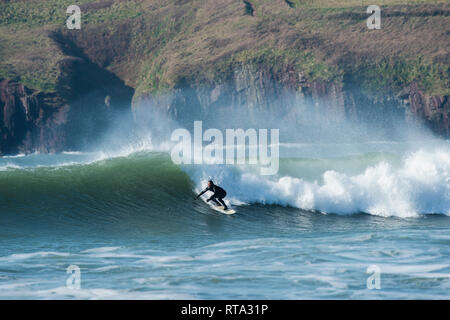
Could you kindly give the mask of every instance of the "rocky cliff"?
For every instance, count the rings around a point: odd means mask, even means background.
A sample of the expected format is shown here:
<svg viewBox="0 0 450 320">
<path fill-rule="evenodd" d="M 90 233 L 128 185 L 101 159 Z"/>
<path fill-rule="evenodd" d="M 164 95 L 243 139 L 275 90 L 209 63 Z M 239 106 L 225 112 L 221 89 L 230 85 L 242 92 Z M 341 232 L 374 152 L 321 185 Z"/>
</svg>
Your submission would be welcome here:
<svg viewBox="0 0 450 320">
<path fill-rule="evenodd" d="M 394 96 L 374 97 L 364 94 L 359 87 L 346 88 L 346 84 L 316 80 L 311 82 L 289 65 L 275 72 L 263 66 L 244 65 L 234 70 L 229 78 L 219 83 L 203 84 L 181 82 L 166 95 L 148 94 L 140 96 L 134 103 L 134 111 L 138 119 L 144 119 L 149 107 L 159 109 L 185 126 L 191 127 L 194 120 L 203 120 L 216 127 L 267 127 L 278 128 L 298 126 L 311 130 L 317 129 L 316 136 L 322 135 L 316 123 L 340 125 L 343 121 L 357 123 L 370 123 L 373 127 L 380 126 L 387 133 L 400 123 L 428 128 L 438 135 L 445 137 L 450 137 L 450 100 L 448 96 L 430 96 L 425 94 L 415 82 Z M 3 155 L 26 152 L 53 152 L 81 148 L 89 141 L 93 142 L 106 127 L 114 114 L 111 108 L 121 110 L 131 107 L 132 91 L 123 86 L 115 87 L 108 82 L 103 89 L 93 82 L 91 71 L 85 79 L 78 79 L 76 70 L 82 70 L 79 66 L 73 67 L 74 61 L 65 61 L 64 67 L 74 78 L 75 83 L 69 87 L 83 94 L 68 98 L 69 92 L 63 98 L 55 94 L 46 94 L 32 90 L 19 83 L 2 79 L 0 83 L 1 137 L 0 151 Z M 106 79 L 101 75 L 103 84 Z M 283 137 L 289 137 L 288 131 Z M 112 104 L 112 96 L 116 103 Z"/>
<path fill-rule="evenodd" d="M 144 119 L 149 108 L 156 108 L 188 128 L 192 126 L 194 120 L 204 120 L 211 126 L 220 128 L 233 127 L 267 127 L 291 130 L 295 127 L 310 130 L 316 139 L 328 135 L 321 129 L 342 124 L 363 124 L 388 135 L 397 130 L 397 126 L 414 128 L 420 127 L 429 129 L 439 136 L 448 137 L 450 133 L 449 119 L 450 113 L 448 96 L 430 96 L 421 91 L 418 84 L 414 83 L 404 88 L 398 94 L 376 96 L 365 93 L 363 88 L 352 83 L 316 80 L 310 81 L 301 73 L 297 72 L 292 65 L 287 65 L 275 71 L 263 65 L 244 65 L 233 70 L 228 78 L 217 83 L 190 83 L 182 80 L 168 95 L 151 94 L 143 95 L 134 102 L 134 109 L 138 119 Z M 285 132 L 283 137 L 288 138 L 291 133 Z"/>
<path fill-rule="evenodd" d="M 408 121 L 413 123 L 418 122 L 429 128 L 438 135 L 445 137 L 450 137 L 450 96 L 432 96 L 428 95 L 418 88 L 417 83 L 414 83 L 404 89 L 405 94 L 400 93 L 397 98 L 406 106 L 406 116 Z"/>
<path fill-rule="evenodd" d="M 22 84 L 4 79 L 0 79 L 0 130 L 1 134 L 0 147 L 0 154 L 10 154 L 35 151 L 46 152 L 53 152 L 61 149 L 65 142 L 66 133 L 64 127 L 67 122 L 68 112 L 68 106 L 64 104 L 53 95 L 46 95 L 27 88 Z"/>
<path fill-rule="evenodd" d="M 53 152 L 82 149 L 95 144 L 112 123 L 112 119 L 130 116 L 133 110 L 136 119 L 144 121 L 149 109 L 160 110 L 188 127 L 197 119 L 207 120 L 216 127 L 286 127 L 290 133 L 301 127 L 314 132 L 310 139 L 321 138 L 327 125 L 365 123 L 388 134 L 396 130 L 399 123 L 408 126 L 424 126 L 440 136 L 449 137 L 449 43 L 450 7 L 448 3 L 431 0 L 417 5 L 406 5 L 400 0 L 386 0 L 382 9 L 382 29 L 368 31 L 366 7 L 358 0 L 347 0 L 334 4 L 322 0 L 300 1 L 243 1 L 99 0 L 83 0 L 80 5 L 82 22 L 80 31 L 66 29 L 67 7 L 73 3 L 69 0 L 34 1 L 32 6 L 25 0 L 11 2 L 0 2 L 0 117 L 1 131 L 0 154 L 24 152 Z"/>
<path fill-rule="evenodd" d="M 1 134 L 0 149 L 0 154 L 8 154 L 38 152 L 59 152 L 65 150 L 76 150 L 83 149 L 93 144 L 101 138 L 102 134 L 112 124 L 116 116 L 122 117 L 124 122 L 131 114 L 130 105 L 134 90 L 124 85 L 122 81 L 113 74 L 103 70 L 88 60 L 78 56 L 74 50 L 70 56 L 60 62 L 60 68 L 63 76 L 58 84 L 58 91 L 54 93 L 46 93 L 28 88 L 21 83 L 5 79 L 0 79 L 0 130 Z"/>
</svg>

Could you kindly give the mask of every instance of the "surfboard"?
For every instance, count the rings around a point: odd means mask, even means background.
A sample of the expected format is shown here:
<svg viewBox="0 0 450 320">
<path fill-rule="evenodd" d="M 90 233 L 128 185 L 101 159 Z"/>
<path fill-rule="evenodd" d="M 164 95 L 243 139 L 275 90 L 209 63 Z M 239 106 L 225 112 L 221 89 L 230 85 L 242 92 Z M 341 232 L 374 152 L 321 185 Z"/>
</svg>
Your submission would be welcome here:
<svg viewBox="0 0 450 320">
<path fill-rule="evenodd" d="M 211 205 L 211 208 L 221 213 L 229 215 L 236 213 L 236 211 L 230 208 L 229 208 L 226 210 L 225 211 L 223 206 L 219 206 Z"/>
</svg>

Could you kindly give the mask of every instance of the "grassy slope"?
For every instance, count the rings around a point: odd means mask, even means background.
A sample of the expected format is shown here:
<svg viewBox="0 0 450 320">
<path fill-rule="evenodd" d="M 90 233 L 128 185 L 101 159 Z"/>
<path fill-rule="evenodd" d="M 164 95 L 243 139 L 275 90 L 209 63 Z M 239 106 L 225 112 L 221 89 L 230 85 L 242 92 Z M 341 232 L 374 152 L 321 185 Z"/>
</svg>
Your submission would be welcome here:
<svg viewBox="0 0 450 320">
<path fill-rule="evenodd" d="M 168 0 L 78 0 L 82 10 L 82 30 L 65 31 L 66 8 L 74 2 L 70 0 L 17 0 L 12 2 L 0 1 L 0 77 L 17 79 L 32 88 L 48 92 L 55 91 L 60 75 L 58 62 L 66 56 L 48 36 L 56 29 L 71 37 L 91 60 L 115 73 L 140 93 L 157 91 L 173 87 L 182 78 L 190 78 L 196 81 L 220 81 L 236 64 L 247 63 L 263 64 L 275 69 L 284 64 L 292 64 L 308 78 L 341 81 L 343 74 L 351 74 L 370 92 L 388 88 L 395 92 L 412 81 L 419 81 L 429 94 L 449 95 L 449 49 L 450 4 L 432 0 L 426 1 L 382 0 L 382 30 L 367 30 L 366 23 L 368 1 L 360 0 L 327 1 L 323 0 L 249 0 L 255 11 L 250 16 L 243 1 L 201 0 L 175 2 Z"/>
</svg>

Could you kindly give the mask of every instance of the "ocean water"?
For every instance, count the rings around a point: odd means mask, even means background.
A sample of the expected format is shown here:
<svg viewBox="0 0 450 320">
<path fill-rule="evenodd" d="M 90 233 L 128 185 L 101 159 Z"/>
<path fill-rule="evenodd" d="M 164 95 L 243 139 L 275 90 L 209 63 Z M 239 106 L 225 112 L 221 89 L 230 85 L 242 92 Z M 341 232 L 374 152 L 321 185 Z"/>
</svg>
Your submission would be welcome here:
<svg viewBox="0 0 450 320">
<path fill-rule="evenodd" d="M 450 298 L 450 147 L 449 141 L 433 140 L 415 144 L 382 141 L 348 144 L 282 144 L 279 174 L 272 176 L 260 176 L 252 166 L 229 166 L 213 165 L 175 166 L 167 152 L 150 148 L 128 149 L 122 152 L 70 152 L 50 155 L 36 154 L 0 158 L 0 298 L 53 299 L 444 299 Z M 209 176 L 228 191 L 226 200 L 238 212 L 230 217 L 214 211 L 203 201 L 194 199 L 196 192 L 203 188 Z M 75 266 L 79 272 L 79 289 L 73 288 L 68 266 Z M 377 276 L 378 288 L 368 289 L 367 281 Z M 368 272 L 369 266 L 375 266 L 379 273 Z"/>
</svg>

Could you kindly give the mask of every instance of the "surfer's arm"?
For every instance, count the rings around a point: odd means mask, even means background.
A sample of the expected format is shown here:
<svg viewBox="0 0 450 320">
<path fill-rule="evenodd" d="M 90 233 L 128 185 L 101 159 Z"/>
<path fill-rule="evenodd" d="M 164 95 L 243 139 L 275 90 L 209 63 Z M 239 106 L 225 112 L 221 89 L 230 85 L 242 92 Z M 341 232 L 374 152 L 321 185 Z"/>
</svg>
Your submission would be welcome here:
<svg viewBox="0 0 450 320">
<path fill-rule="evenodd" d="M 208 191 L 208 188 L 205 189 L 197 195 L 196 199 L 197 199 L 207 191 Z"/>
</svg>

